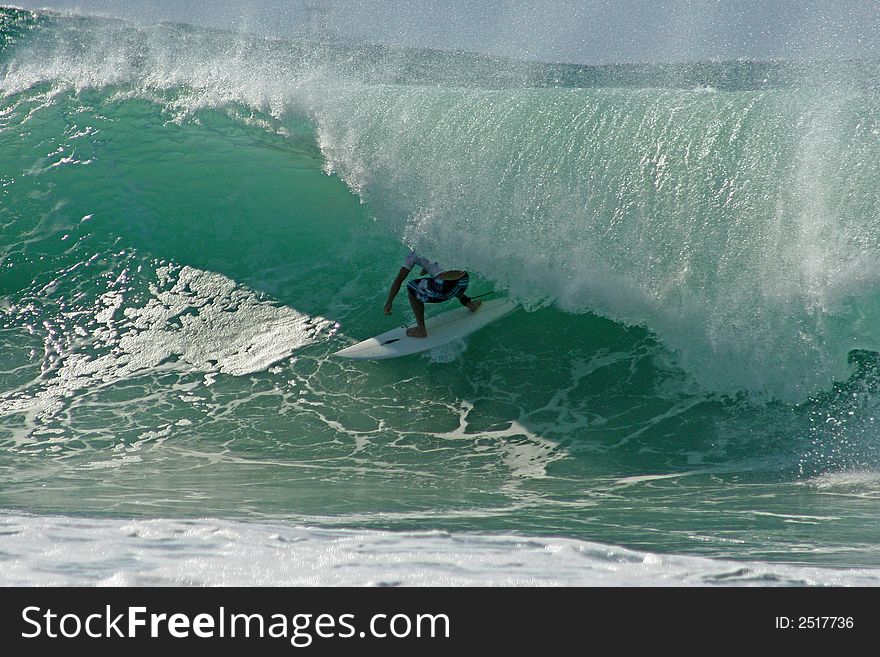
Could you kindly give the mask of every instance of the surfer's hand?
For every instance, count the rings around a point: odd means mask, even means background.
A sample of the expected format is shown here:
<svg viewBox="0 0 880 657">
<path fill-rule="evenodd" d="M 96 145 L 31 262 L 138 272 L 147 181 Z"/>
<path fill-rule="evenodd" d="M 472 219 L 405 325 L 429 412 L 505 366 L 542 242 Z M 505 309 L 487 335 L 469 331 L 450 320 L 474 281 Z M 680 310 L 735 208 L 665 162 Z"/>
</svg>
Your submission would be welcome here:
<svg viewBox="0 0 880 657">
<path fill-rule="evenodd" d="M 384 314 L 387 315 L 391 315 L 392 313 L 392 305 L 390 302 L 385 304 L 384 309 Z"/>
</svg>

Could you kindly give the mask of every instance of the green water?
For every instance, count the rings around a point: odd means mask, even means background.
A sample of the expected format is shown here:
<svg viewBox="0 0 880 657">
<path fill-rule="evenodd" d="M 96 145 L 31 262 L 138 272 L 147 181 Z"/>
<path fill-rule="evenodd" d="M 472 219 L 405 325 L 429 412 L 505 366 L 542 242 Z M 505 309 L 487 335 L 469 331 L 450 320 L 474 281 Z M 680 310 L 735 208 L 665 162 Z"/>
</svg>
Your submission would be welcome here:
<svg viewBox="0 0 880 657">
<path fill-rule="evenodd" d="M 570 69 L 560 81 L 553 67 L 510 68 L 480 58 L 463 81 L 459 55 L 323 51 L 171 26 L 139 28 L 97 19 L 49 18 L 2 10 L 0 159 L 0 509 L 39 514 L 161 518 L 215 517 L 385 529 L 439 529 L 563 536 L 654 551 L 851 566 L 878 564 L 877 496 L 876 264 L 880 135 L 873 64 L 851 63 L 858 84 L 779 67 L 716 64 L 670 72 L 652 87 L 653 69 Z M 472 273 L 472 291 L 509 294 L 524 307 L 465 341 L 426 355 L 376 363 L 335 360 L 333 351 L 410 319 L 404 298 L 387 319 L 381 307 L 409 244 Z"/>
</svg>

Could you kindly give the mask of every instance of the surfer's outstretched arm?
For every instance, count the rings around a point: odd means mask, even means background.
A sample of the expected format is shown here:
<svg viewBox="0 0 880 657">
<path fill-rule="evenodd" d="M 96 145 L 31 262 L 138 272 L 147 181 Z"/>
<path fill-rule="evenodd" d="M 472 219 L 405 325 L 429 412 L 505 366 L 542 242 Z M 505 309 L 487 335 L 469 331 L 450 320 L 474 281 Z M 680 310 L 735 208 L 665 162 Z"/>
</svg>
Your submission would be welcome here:
<svg viewBox="0 0 880 657">
<path fill-rule="evenodd" d="M 405 267 L 401 267 L 396 277 L 391 286 L 387 300 L 384 309 L 384 313 L 389 316 L 392 312 L 392 304 L 394 299 L 398 293 L 404 281 L 411 271 Z"/>
</svg>

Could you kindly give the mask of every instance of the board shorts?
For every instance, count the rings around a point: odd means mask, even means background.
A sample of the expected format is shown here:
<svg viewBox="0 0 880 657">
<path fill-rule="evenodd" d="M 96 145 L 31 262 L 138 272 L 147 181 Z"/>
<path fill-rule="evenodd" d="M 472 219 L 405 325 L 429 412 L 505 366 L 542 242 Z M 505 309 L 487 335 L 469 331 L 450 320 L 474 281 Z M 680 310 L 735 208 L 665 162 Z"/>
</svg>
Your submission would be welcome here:
<svg viewBox="0 0 880 657">
<path fill-rule="evenodd" d="M 464 306 L 471 301 L 464 293 L 469 284 L 469 276 L 466 274 L 457 280 L 442 280 L 429 277 L 421 278 L 411 281 L 407 284 L 407 288 L 421 303 L 440 303 L 456 296 Z"/>
</svg>

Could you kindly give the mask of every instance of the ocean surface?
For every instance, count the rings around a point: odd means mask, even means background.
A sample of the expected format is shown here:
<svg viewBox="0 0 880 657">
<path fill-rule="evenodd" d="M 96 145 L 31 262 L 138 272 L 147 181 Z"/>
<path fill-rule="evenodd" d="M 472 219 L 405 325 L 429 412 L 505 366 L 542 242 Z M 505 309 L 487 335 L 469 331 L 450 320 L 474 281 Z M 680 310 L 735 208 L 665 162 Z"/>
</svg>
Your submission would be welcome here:
<svg viewBox="0 0 880 657">
<path fill-rule="evenodd" d="M 0 584 L 379 585 L 878 585 L 880 574 L 880 62 L 861 61 L 803 63 L 717 62 L 593 67 L 541 64 L 469 54 L 263 37 L 173 24 L 139 25 L 117 20 L 0 8 Z M 421 355 L 381 362 L 345 361 L 332 352 L 412 319 L 405 296 L 398 297 L 391 319 L 381 313 L 389 286 L 410 245 L 450 267 L 470 270 L 472 294 L 509 295 L 521 308 L 467 339 Z"/>
</svg>

